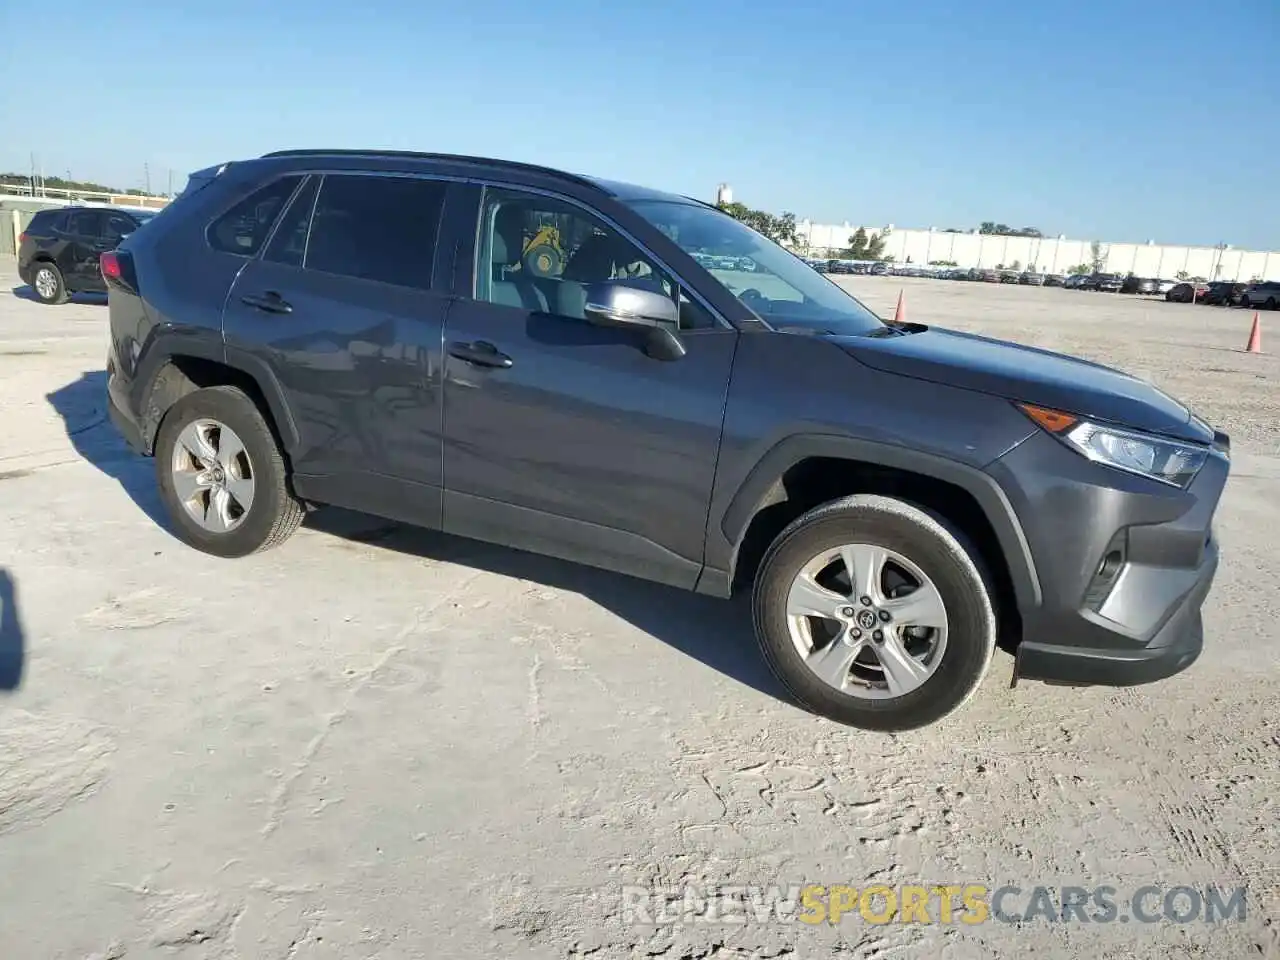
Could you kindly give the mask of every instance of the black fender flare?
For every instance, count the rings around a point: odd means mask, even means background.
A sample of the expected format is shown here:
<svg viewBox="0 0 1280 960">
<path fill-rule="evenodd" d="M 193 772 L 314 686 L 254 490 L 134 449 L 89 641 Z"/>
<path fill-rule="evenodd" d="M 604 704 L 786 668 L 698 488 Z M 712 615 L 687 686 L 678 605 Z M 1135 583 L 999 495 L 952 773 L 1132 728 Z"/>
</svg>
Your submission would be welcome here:
<svg viewBox="0 0 1280 960">
<path fill-rule="evenodd" d="M 721 517 L 720 530 L 733 549 L 732 564 L 736 568 L 738 551 L 754 516 L 761 509 L 782 498 L 781 480 L 787 470 L 803 460 L 814 458 L 842 459 L 912 472 L 956 486 L 973 497 L 992 528 L 1003 553 L 1020 609 L 1027 610 L 1041 605 L 1042 593 L 1034 559 L 1021 523 L 1009 499 L 994 478 L 981 469 L 940 456 L 900 446 L 836 435 L 800 434 L 787 437 L 768 450 L 745 477 Z"/>
<path fill-rule="evenodd" d="M 156 336 L 141 357 L 133 381 L 133 406 L 139 413 L 139 426 L 146 453 L 152 454 L 155 436 L 166 411 L 190 387 L 184 378 L 168 379 L 165 374 L 173 361 L 188 358 L 213 362 L 233 370 L 252 381 L 264 399 L 286 453 L 295 454 L 300 444 L 300 435 L 278 379 L 265 361 L 245 351 L 225 346 L 220 338 L 213 339 L 203 330 L 170 330 Z"/>
</svg>

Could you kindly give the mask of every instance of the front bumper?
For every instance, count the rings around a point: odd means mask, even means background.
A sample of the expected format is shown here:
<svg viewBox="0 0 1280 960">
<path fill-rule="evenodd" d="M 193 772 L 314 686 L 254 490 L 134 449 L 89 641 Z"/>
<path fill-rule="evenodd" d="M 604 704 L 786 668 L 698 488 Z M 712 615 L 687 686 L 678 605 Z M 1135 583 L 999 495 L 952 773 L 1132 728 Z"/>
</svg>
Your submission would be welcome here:
<svg viewBox="0 0 1280 960">
<path fill-rule="evenodd" d="M 1156 681 L 1185 670 L 1198 659 L 1204 642 L 1200 608 L 1211 590 L 1220 557 L 1212 521 L 1229 472 L 1229 444 L 1224 435 L 1189 490 L 1180 490 L 1090 462 L 1048 435 L 1038 432 L 987 469 L 999 481 L 1022 524 L 1040 585 L 1040 602 L 1020 610 L 1023 637 L 1018 648 L 1015 677 L 1063 683 L 1126 686 Z"/>
</svg>

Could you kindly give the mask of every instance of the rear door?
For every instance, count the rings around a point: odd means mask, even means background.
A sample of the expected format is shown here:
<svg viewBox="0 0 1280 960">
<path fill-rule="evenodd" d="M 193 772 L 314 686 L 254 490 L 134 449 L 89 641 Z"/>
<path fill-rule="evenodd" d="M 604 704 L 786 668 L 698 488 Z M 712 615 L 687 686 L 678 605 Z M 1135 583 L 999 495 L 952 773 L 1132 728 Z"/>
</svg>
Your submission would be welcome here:
<svg viewBox="0 0 1280 960">
<path fill-rule="evenodd" d="M 266 363 L 274 372 L 298 428 L 301 446 L 294 458 L 295 483 L 302 494 L 309 487 L 316 499 L 355 507 L 426 525 L 438 525 L 441 477 L 440 346 L 448 296 L 432 289 L 437 257 L 437 234 L 447 190 L 446 183 L 418 177 L 358 172 L 312 174 L 299 189 L 262 252 L 244 265 L 229 294 L 224 314 L 224 334 L 229 360 L 240 352 Z"/>
<path fill-rule="evenodd" d="M 99 255 L 105 248 L 102 233 L 105 222 L 105 211 L 92 208 L 72 210 L 68 217 L 65 237 L 66 241 L 59 264 L 69 288 L 73 290 L 99 290 L 104 288 L 99 269 Z"/>
</svg>

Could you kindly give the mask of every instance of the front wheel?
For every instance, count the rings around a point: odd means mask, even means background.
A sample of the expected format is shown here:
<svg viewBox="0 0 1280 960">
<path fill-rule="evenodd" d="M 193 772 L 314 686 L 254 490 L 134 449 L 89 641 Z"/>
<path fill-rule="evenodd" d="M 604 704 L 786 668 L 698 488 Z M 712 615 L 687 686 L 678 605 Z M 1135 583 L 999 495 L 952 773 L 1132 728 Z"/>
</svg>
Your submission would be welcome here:
<svg viewBox="0 0 1280 960">
<path fill-rule="evenodd" d="M 766 554 L 756 578 L 753 601 L 756 633 L 764 656 L 781 683 L 807 709 L 845 725 L 877 731 L 909 730 L 936 722 L 963 705 L 977 689 L 992 660 L 996 637 L 996 619 L 987 585 L 962 537 L 939 519 L 910 504 L 883 496 L 857 495 L 824 505 L 802 516 L 782 532 Z"/>
<path fill-rule="evenodd" d="M 276 546 L 294 534 L 305 512 L 289 488 L 286 465 L 271 429 L 252 400 L 242 390 L 228 385 L 196 390 L 177 401 L 165 415 L 157 434 L 154 453 L 161 496 L 179 538 L 198 550 L 225 558 L 240 557 Z"/>
</svg>

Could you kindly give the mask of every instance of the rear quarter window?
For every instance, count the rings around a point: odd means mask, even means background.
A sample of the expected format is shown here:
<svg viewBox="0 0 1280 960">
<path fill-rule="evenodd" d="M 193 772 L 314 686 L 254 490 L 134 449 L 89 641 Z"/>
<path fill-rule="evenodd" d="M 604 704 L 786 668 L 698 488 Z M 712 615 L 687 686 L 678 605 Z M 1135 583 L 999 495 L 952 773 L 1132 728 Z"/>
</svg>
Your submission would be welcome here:
<svg viewBox="0 0 1280 960">
<path fill-rule="evenodd" d="M 67 211 L 38 211 L 33 217 L 28 226 L 28 232 L 44 235 L 51 234 L 65 229 Z"/>
<path fill-rule="evenodd" d="M 246 257 L 255 257 L 269 235 L 272 227 L 303 178 L 299 175 L 287 175 L 272 181 L 245 197 L 210 223 L 205 233 L 210 246 L 221 252 Z"/>
</svg>

